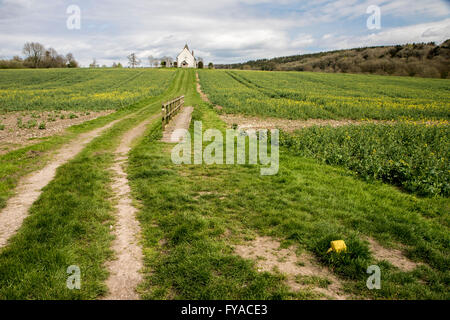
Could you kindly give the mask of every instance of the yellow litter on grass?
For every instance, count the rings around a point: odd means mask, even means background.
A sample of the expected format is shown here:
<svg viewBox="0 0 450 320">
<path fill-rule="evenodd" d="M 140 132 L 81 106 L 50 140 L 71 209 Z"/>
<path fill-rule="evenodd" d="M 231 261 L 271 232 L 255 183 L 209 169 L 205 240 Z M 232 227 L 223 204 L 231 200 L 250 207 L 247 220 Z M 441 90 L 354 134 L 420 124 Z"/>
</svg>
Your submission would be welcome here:
<svg viewBox="0 0 450 320">
<path fill-rule="evenodd" d="M 342 252 L 347 250 L 346 244 L 345 244 L 344 240 L 334 240 L 336 241 L 331 241 L 331 248 L 326 252 L 329 253 L 332 251 L 334 251 L 338 253 Z"/>
</svg>

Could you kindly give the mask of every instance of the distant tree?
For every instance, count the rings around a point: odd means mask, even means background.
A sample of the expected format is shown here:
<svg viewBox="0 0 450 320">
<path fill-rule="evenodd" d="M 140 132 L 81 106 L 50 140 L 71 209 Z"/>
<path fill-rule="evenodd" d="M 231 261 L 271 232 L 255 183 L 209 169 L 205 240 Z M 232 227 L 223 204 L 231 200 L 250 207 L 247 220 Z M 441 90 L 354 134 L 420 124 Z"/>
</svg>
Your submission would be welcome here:
<svg viewBox="0 0 450 320">
<path fill-rule="evenodd" d="M 160 60 L 161 60 L 161 65 L 164 60 L 165 63 L 165 67 L 171 67 L 173 63 L 173 59 L 172 58 L 167 56 L 163 56 Z"/>
<path fill-rule="evenodd" d="M 135 53 L 131 53 L 127 58 L 128 58 L 129 63 L 128 63 L 131 68 L 135 68 L 136 66 L 140 65 L 141 62 L 140 61 L 137 57 Z"/>
<path fill-rule="evenodd" d="M 20 69 L 25 67 L 23 59 L 18 56 L 14 56 L 11 60 L 3 59 L 0 60 L 0 69 Z"/>
<path fill-rule="evenodd" d="M 67 60 L 64 55 L 58 55 L 55 60 L 53 60 L 55 67 L 59 68 L 63 68 L 67 67 Z"/>
<path fill-rule="evenodd" d="M 204 66 L 204 61 L 202 57 L 198 57 L 196 58 L 197 60 L 197 66 L 198 68 L 203 68 Z M 201 64 L 201 67 L 200 66 Z"/>
<path fill-rule="evenodd" d="M 78 62 L 77 63 L 74 59 L 73 61 L 69 61 L 67 64 L 67 68 L 77 68 L 79 67 Z"/>
<path fill-rule="evenodd" d="M 75 59 L 72 53 L 68 53 L 66 56 L 67 63 L 67 67 L 70 68 L 78 68 L 79 66 L 78 62 Z"/>
<path fill-rule="evenodd" d="M 44 55 L 41 60 L 40 65 L 40 67 L 47 68 L 53 67 L 52 66 L 52 60 L 53 60 L 57 53 L 52 50 L 55 50 L 51 48 L 47 50 L 46 49 Z"/>
<path fill-rule="evenodd" d="M 44 56 L 45 52 L 45 48 L 42 44 L 33 42 L 26 42 L 23 48 L 23 54 L 26 55 L 26 60 L 30 63 L 33 68 L 38 68 L 40 63 Z"/>
<path fill-rule="evenodd" d="M 161 67 L 165 68 L 167 63 L 164 59 L 162 62 L 161 60 Z"/>
<path fill-rule="evenodd" d="M 12 58 L 12 60 L 10 61 L 18 62 L 22 63 L 23 61 L 23 60 L 20 56 L 16 55 Z"/>
<path fill-rule="evenodd" d="M 214 67 L 213 63 L 211 61 L 208 65 L 209 70 L 210 69 L 213 69 Z"/>
<path fill-rule="evenodd" d="M 273 61 L 266 63 L 268 64 L 263 65 L 262 70 L 268 71 L 272 71 L 275 70 L 276 66 L 275 62 L 271 62 Z"/>
<path fill-rule="evenodd" d="M 120 62 L 117 64 L 117 68 L 123 68 L 122 64 Z"/>
<path fill-rule="evenodd" d="M 40 64 L 41 67 L 46 68 L 61 68 L 66 67 L 67 62 L 66 57 L 63 56 L 58 54 L 56 50 L 52 48 L 48 48 L 45 52 L 44 56 Z"/>
<path fill-rule="evenodd" d="M 24 46 L 22 51 L 25 56 L 24 60 L 18 56 L 14 56 L 11 60 L 2 59 L 0 68 L 57 68 L 74 67 L 78 67 L 78 63 L 74 60 L 73 54 L 70 53 L 66 55 L 60 55 L 55 49 L 51 48 L 46 49 L 42 44 L 38 43 L 31 42 L 27 42 Z"/>
<path fill-rule="evenodd" d="M 177 62 L 176 60 L 173 64 L 174 67 L 177 68 Z"/>
<path fill-rule="evenodd" d="M 117 68 L 117 64 L 114 62 L 113 61 L 112 68 Z"/>
<path fill-rule="evenodd" d="M 89 66 L 89 68 L 97 68 L 98 66 L 96 59 L 94 58 L 92 62 Z"/>
</svg>

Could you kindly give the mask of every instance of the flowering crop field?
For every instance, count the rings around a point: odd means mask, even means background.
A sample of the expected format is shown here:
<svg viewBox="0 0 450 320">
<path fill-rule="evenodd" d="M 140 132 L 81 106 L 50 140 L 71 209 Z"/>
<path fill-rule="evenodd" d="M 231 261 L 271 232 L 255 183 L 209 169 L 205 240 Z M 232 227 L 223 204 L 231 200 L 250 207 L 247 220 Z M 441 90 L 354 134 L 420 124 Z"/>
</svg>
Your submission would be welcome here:
<svg viewBox="0 0 450 320">
<path fill-rule="evenodd" d="M 166 89 L 171 82 L 175 73 L 173 70 L 163 69 L 154 70 L 150 69 L 39 69 L 37 70 L 0 70 L 0 112 L 31 110 L 107 110 L 118 109 L 149 96 L 159 95 Z"/>
<path fill-rule="evenodd" d="M 218 104 L 213 91 L 229 98 L 223 109 L 217 108 L 196 91 L 196 70 L 48 70 L 8 71 L 0 81 L 0 90 L 22 90 L 23 94 L 41 90 L 42 104 L 31 104 L 25 109 L 12 98 L 8 104 L 23 113 L 43 114 L 46 108 L 86 108 L 70 103 L 70 94 L 84 96 L 89 108 L 121 108 L 120 94 L 135 93 L 139 101 L 110 114 L 72 127 L 66 132 L 10 152 L 0 157 L 0 204 L 0 227 L 19 210 L 27 216 L 17 233 L 11 236 L 4 247 L 0 228 L 0 299 L 111 299 L 116 293 L 110 283 L 119 284 L 119 293 L 143 299 L 221 299 L 225 300 L 302 299 L 450 299 L 449 283 L 450 257 L 449 172 L 450 130 L 446 113 L 399 116 L 392 121 L 337 121 L 341 126 L 308 127 L 294 132 L 281 132 L 279 154 L 270 146 L 270 153 L 278 168 L 277 175 L 261 175 L 262 164 L 181 164 L 174 162 L 174 145 L 163 142 L 160 115 L 161 104 L 183 94 L 186 105 L 194 106 L 190 130 L 196 142 L 198 137 L 193 122 L 202 121 L 201 150 L 205 156 L 210 145 L 206 136 L 208 130 L 220 131 L 213 144 L 228 126 L 220 116 L 220 112 L 254 112 L 256 121 L 269 110 L 253 106 L 244 98 L 283 100 L 279 95 L 284 90 L 263 81 L 273 76 L 285 81 L 308 74 L 199 70 L 203 87 L 213 102 Z M 8 200 L 16 194 L 22 199 L 36 191 L 34 184 L 20 184 L 27 173 L 40 177 L 40 169 L 64 161 L 58 155 L 87 139 L 78 137 L 85 133 L 92 138 L 72 158 L 60 165 L 29 209 L 18 208 L 15 201 Z M 399 88 L 397 94 L 415 96 L 430 94 L 437 107 L 446 101 L 446 89 L 423 90 Z M 373 291 L 369 284 L 369 266 L 378 266 L 381 286 Z M 79 268 L 81 287 L 72 289 L 68 266 Z M 128 257 L 124 248 L 115 245 L 115 239 L 131 245 L 126 248 L 143 256 L 142 263 Z M 329 252 L 330 242 L 338 239 L 345 241 L 347 249 L 341 252 Z M 276 117 L 282 117 L 284 112 L 300 115 L 305 109 L 280 106 Z M 337 81 L 329 90 L 351 95 L 352 88 L 342 89 L 343 83 Z M 360 94 L 371 100 L 378 94 L 361 88 Z M 123 201 L 139 204 L 134 215 L 128 206 L 122 206 Z M 318 75 L 324 83 L 330 83 L 332 75 Z M 307 96 L 314 94 L 315 86 L 301 93 Z M 138 232 L 140 240 L 122 237 Z M 116 275 L 127 276 L 126 286 Z M 2 132 L 17 133 L 6 126 Z M 123 192 L 123 186 L 130 186 L 131 192 Z M 110 100 L 93 99 L 103 95 Z M 122 152 L 124 146 L 130 146 L 129 152 Z M 364 86 L 356 80 L 353 87 Z M 246 157 L 252 150 L 246 146 Z M 298 118 L 316 116 L 312 113 Z"/>
<path fill-rule="evenodd" d="M 266 116 L 293 119 L 306 119 L 310 118 L 331 119 L 352 119 L 359 120 L 364 119 L 393 120 L 406 119 L 415 120 L 422 119 L 445 120 L 450 119 L 450 80 L 364 75 L 312 73 L 304 72 L 268 72 L 246 71 L 216 71 L 202 70 L 199 75 L 203 90 L 214 104 L 222 106 L 225 113 L 237 113 L 255 116 Z"/>
<path fill-rule="evenodd" d="M 398 124 L 380 125 L 372 124 L 357 126 L 349 126 L 336 128 L 328 127 L 313 127 L 299 131 L 294 135 L 283 135 L 282 144 L 288 147 L 303 156 L 315 158 L 324 163 L 343 166 L 354 171 L 367 180 L 375 178 L 401 187 L 405 190 L 423 196 L 443 195 L 448 197 L 450 193 L 450 165 L 449 161 L 450 143 L 450 127 L 443 125 L 418 125 L 402 123 Z"/>
<path fill-rule="evenodd" d="M 352 125 L 336 128 L 330 127 L 316 127 L 300 130 L 295 135 L 283 134 L 282 144 L 296 153 L 328 164 L 342 166 L 355 172 L 365 180 L 377 179 L 400 187 L 404 190 L 422 196 L 441 196 L 448 197 L 450 192 L 450 129 L 448 122 L 450 115 L 450 80 L 445 80 L 341 74 L 325 74 L 301 72 L 210 71 L 204 70 L 200 74 L 202 88 L 212 102 L 223 107 L 224 112 L 264 117 L 268 116 L 282 118 L 297 119 L 320 118 L 324 119 L 385 120 L 395 120 L 389 123 Z"/>
</svg>

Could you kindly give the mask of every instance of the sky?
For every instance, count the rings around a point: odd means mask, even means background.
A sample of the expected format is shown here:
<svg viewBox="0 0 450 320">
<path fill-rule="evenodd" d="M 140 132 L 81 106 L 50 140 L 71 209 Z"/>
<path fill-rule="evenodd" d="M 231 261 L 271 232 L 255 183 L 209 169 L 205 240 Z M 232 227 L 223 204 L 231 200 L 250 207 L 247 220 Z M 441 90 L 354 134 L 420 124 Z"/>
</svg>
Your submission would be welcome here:
<svg viewBox="0 0 450 320">
<path fill-rule="evenodd" d="M 134 51 L 141 60 L 144 67 L 149 65 L 147 57 L 151 55 L 155 57 L 169 56 L 175 58 L 187 42 L 197 57 L 202 57 L 206 63 L 234 63 L 257 59 L 357 47 L 400 44 L 416 42 L 433 42 L 440 43 L 450 38 L 450 0 L 422 0 L 418 1 L 404 0 L 340 0 L 334 1 L 322 0 L 306 1 L 282 0 L 275 1 L 269 0 L 165 0 L 161 1 L 145 0 L 124 1 L 120 0 L 96 1 L 78 0 L 0 0 L 0 58 L 10 58 L 21 53 L 24 43 L 28 41 L 39 42 L 64 54 L 71 52 L 83 66 L 87 66 L 95 57 L 99 65 L 111 65 L 114 61 L 127 65 L 127 56 Z M 380 11 L 380 29 L 368 28 L 367 21 L 375 12 L 367 12 L 368 6 L 377 6 Z M 68 10 L 72 4 L 79 8 L 79 15 L 74 15 L 78 11 Z"/>
</svg>

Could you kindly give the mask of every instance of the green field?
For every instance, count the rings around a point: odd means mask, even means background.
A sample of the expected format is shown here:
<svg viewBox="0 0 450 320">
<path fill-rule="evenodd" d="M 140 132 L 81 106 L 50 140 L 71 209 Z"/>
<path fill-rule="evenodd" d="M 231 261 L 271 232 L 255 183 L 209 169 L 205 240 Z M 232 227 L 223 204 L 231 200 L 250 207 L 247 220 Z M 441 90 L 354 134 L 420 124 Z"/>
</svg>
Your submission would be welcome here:
<svg viewBox="0 0 450 320">
<path fill-rule="evenodd" d="M 327 119 L 382 120 L 401 120 L 401 125 L 367 125 L 339 128 L 315 128 L 304 130 L 293 136 L 286 135 L 282 143 L 302 155 L 318 159 L 328 164 L 339 165 L 351 169 L 366 179 L 378 179 L 402 187 L 407 191 L 426 196 L 441 195 L 448 196 L 450 185 L 449 167 L 450 137 L 448 122 L 450 115 L 450 82 L 445 80 L 336 74 L 277 72 L 227 71 L 213 72 L 204 70 L 200 74 L 202 87 L 213 103 L 222 106 L 225 113 L 239 113 L 245 115 L 294 119 L 320 118 Z"/>
<path fill-rule="evenodd" d="M 166 145 L 159 142 L 159 128 L 155 127 L 153 132 L 132 151 L 129 172 L 132 186 L 143 206 L 140 218 L 145 233 L 144 244 L 146 255 L 147 277 L 141 288 L 144 298 L 209 299 L 290 299 L 317 298 L 317 294 L 307 289 L 293 292 L 280 281 L 280 273 L 265 274 L 255 273 L 255 261 L 241 260 L 234 253 L 232 247 L 249 239 L 263 235 L 281 239 L 283 246 L 295 245 L 302 251 L 312 252 L 323 266 L 328 266 L 341 279 L 347 292 L 357 297 L 395 299 L 448 299 L 449 233 L 449 203 L 447 197 L 420 198 L 388 185 L 371 181 L 362 181 L 349 171 L 320 163 L 299 155 L 291 148 L 281 148 L 280 171 L 276 176 L 259 176 L 259 168 L 253 166 L 205 165 L 177 166 L 172 163 Z M 404 272 L 387 261 L 378 261 L 365 242 L 366 237 L 371 237 L 388 247 L 403 247 L 408 258 L 420 264 L 412 271 Z M 197 107 L 193 118 L 203 122 L 204 130 L 211 128 L 225 129 L 224 125 L 209 105 L 201 101 L 196 94 L 186 99 Z M 365 284 L 367 265 L 380 264 L 383 274 L 382 290 L 368 291 Z M 330 256 L 325 253 L 332 239 L 345 239 L 352 251 L 343 256 Z"/>
<path fill-rule="evenodd" d="M 19 110 L 23 113 L 27 112 L 33 115 L 43 111 L 68 110 L 76 111 L 87 110 L 120 110 L 111 115 L 68 128 L 66 134 L 49 137 L 36 141 L 37 143 L 0 156 L 0 208 L 4 207 L 7 199 L 11 196 L 18 180 L 26 174 L 42 167 L 47 162 L 49 154 L 63 144 L 74 138 L 79 134 L 97 128 L 134 111 L 149 99 L 159 95 L 165 91 L 173 81 L 175 74 L 174 70 L 151 70 L 147 69 L 139 70 L 124 69 L 108 70 L 99 69 L 95 70 L 77 69 L 42 69 L 38 70 L 0 70 L 0 114 Z M 33 157 L 29 154 L 39 154 L 39 157 Z"/>
<path fill-rule="evenodd" d="M 421 120 L 419 119 L 450 120 L 450 84 L 449 80 L 396 77 L 388 77 L 368 75 L 333 74 L 301 72 L 218 71 L 202 70 L 199 74 L 203 90 L 214 104 L 222 106 L 227 113 L 240 113 L 248 115 L 265 116 L 293 119 L 306 119 L 310 118 L 331 119 L 376 119 L 380 120 L 405 119 Z"/>
<path fill-rule="evenodd" d="M 79 69 L 71 70 L 49 69 L 47 70 L 0 70 L 0 112 L 31 110 L 115 110 L 134 103 L 147 97 L 161 94 L 173 79 L 174 70 L 124 69 L 115 70 L 101 69 Z"/>
<path fill-rule="evenodd" d="M 161 103 L 180 94 L 186 85 L 186 73 L 172 73 L 176 76 L 161 96 L 149 97 L 106 117 L 99 118 L 83 125 L 75 126 L 68 135 L 15 151 L 2 157 L 0 169 L 7 174 L 14 175 L 13 184 L 7 175 L 2 179 L 2 187 L 11 190 L 17 180 L 15 168 L 23 175 L 31 164 L 35 168 L 41 168 L 48 159 L 49 153 L 63 142 L 76 138 L 77 134 L 117 119 L 121 120 L 100 136 L 96 138 L 75 158 L 59 168 L 53 181 L 45 187 L 38 201 L 34 203 L 19 233 L 14 236 L 8 246 L 0 250 L 0 299 L 93 299 L 106 292 L 104 283 L 107 273 L 103 264 L 113 256 L 110 247 L 112 238 L 109 227 L 114 221 L 110 186 L 112 175 L 109 167 L 113 161 L 113 151 L 120 141 L 121 135 L 141 121 L 159 112 Z M 75 261 L 84 271 L 83 290 L 71 290 L 66 289 L 66 265 Z M 27 156 L 32 149 L 37 151 L 42 155 L 38 159 Z"/>
<path fill-rule="evenodd" d="M 104 263 L 112 259 L 110 226 L 116 222 L 111 186 L 113 154 L 123 135 L 143 120 L 159 113 L 162 102 L 184 94 L 186 105 L 194 106 L 193 120 L 202 121 L 204 129 L 226 130 L 226 125 L 220 118 L 221 113 L 237 113 L 245 115 L 294 119 L 360 119 L 396 120 L 388 123 L 371 123 L 338 127 L 314 127 L 281 135 L 279 173 L 272 176 L 260 176 L 260 165 L 175 165 L 170 158 L 173 145 L 161 142 L 161 122 L 157 119 L 149 125 L 145 134 L 132 148 L 125 166 L 142 230 L 141 246 L 144 257 L 143 281 L 136 290 L 143 299 L 307 299 L 328 298 L 315 289 L 332 287 L 330 277 L 312 275 L 290 279 L 298 285 L 295 290 L 281 270 L 260 271 L 258 265 L 262 261 L 240 257 L 235 248 L 262 237 L 269 237 L 279 242 L 282 248 L 294 248 L 298 266 L 304 265 L 303 254 L 311 255 L 319 268 L 328 270 L 337 280 L 348 299 L 450 299 L 450 232 L 449 170 L 450 134 L 447 122 L 450 116 L 450 80 L 444 80 L 337 74 L 199 70 L 200 84 L 212 103 L 204 102 L 196 90 L 195 70 L 32 70 L 8 71 L 0 80 L 2 111 L 22 110 L 85 109 L 81 101 L 72 104 L 66 95 L 84 96 L 87 109 L 119 109 L 115 113 L 69 129 L 63 137 L 52 137 L 0 157 L 2 207 L 21 176 L 43 166 L 58 147 L 85 132 L 116 119 L 121 120 L 86 146 L 80 154 L 59 168 L 55 177 L 31 208 L 29 216 L 7 247 L 0 249 L 0 299 L 98 299 L 106 294 L 108 273 Z M 375 241 L 386 249 L 399 251 L 415 267 L 405 270 L 378 256 L 368 241 Z M 82 290 L 66 289 L 67 266 L 76 264 L 83 270 Z M 366 268 L 374 263 L 381 267 L 381 290 L 368 290 Z M 330 240 L 345 239 L 348 252 L 327 254 Z M 16 94 L 15 90 L 22 90 L 24 104 L 4 98 Z M 128 101 L 121 101 L 116 91 L 136 94 Z M 29 157 L 29 150 L 39 151 L 39 157 Z M 105 100 L 93 98 L 97 95 L 111 95 Z M 57 96 L 61 104 L 51 102 Z"/>
<path fill-rule="evenodd" d="M 400 187 L 405 191 L 424 196 L 442 195 L 448 197 L 450 193 L 450 175 L 448 170 L 450 166 L 449 154 L 450 150 L 450 127 L 446 125 L 418 125 L 401 123 L 388 125 L 382 124 L 373 124 L 335 128 L 327 127 L 316 127 L 304 129 L 293 135 L 284 134 L 282 144 L 303 156 L 317 159 L 323 163 L 342 166 L 355 172 L 366 180 L 378 179 Z"/>
</svg>

